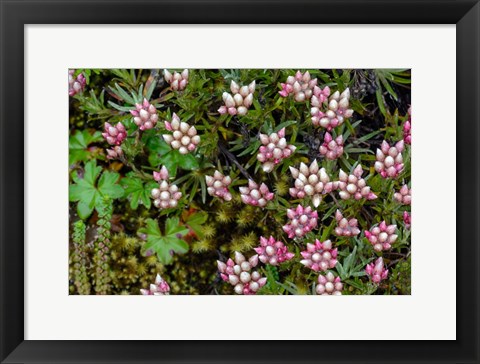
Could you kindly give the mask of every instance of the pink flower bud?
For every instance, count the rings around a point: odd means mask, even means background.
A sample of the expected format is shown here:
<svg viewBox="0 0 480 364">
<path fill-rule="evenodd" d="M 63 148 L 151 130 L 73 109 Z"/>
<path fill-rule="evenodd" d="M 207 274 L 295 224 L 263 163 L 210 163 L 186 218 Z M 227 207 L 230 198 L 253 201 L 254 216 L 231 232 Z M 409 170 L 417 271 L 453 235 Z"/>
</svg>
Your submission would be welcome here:
<svg viewBox="0 0 480 364">
<path fill-rule="evenodd" d="M 377 284 L 386 279 L 388 275 L 388 271 L 385 267 L 384 264 L 383 259 L 384 258 L 380 257 L 373 263 L 367 264 L 366 268 L 365 269 L 366 274 L 371 278 L 372 282 L 376 283 Z"/>
<path fill-rule="evenodd" d="M 188 69 L 184 69 L 181 73 L 179 73 L 175 71 L 172 75 L 169 71 L 165 69 L 164 72 L 164 77 L 166 82 L 170 84 L 172 90 L 177 91 L 183 91 L 186 87 L 188 83 L 189 76 L 189 72 Z"/>
<path fill-rule="evenodd" d="M 165 280 L 164 281 L 158 273 L 155 280 L 155 284 L 151 284 L 149 289 L 140 289 L 141 294 L 144 295 L 169 295 L 170 289 L 170 288 L 168 284 Z"/>
</svg>

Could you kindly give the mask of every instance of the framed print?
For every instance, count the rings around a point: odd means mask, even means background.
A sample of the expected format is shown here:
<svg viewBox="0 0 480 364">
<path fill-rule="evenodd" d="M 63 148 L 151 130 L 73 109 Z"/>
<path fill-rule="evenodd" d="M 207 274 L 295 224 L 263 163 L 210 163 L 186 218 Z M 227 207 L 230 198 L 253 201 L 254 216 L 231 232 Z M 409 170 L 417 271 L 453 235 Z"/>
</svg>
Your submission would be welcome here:
<svg viewBox="0 0 480 364">
<path fill-rule="evenodd" d="M 31 362 L 212 362 L 363 362 L 378 359 L 385 362 L 478 362 L 478 159 L 479 5 L 476 1 L 406 2 L 249 2 L 113 1 L 100 2 L 2 2 L 1 207 L 1 361 L 6 363 Z"/>
</svg>

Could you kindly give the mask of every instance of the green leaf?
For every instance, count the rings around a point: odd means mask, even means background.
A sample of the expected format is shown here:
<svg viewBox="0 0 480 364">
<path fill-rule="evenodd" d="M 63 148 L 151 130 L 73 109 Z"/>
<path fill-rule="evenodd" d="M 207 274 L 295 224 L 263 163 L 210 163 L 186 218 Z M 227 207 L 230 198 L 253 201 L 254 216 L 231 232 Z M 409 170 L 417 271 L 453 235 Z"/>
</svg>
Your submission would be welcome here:
<svg viewBox="0 0 480 364">
<path fill-rule="evenodd" d="M 184 227 L 179 225 L 179 218 L 177 217 L 173 217 L 175 218 L 171 218 L 167 219 L 166 224 L 166 232 L 165 230 L 166 235 L 168 235 L 179 234 L 184 235 L 188 233 L 188 229 Z"/>
<path fill-rule="evenodd" d="M 80 201 L 77 206 L 77 212 L 80 218 L 84 220 L 91 214 L 93 210 L 93 206 L 91 207 L 83 202 L 81 201 Z"/>
<path fill-rule="evenodd" d="M 78 162 L 82 161 L 86 161 L 89 157 L 90 153 L 87 149 L 89 144 L 103 140 L 100 132 L 96 131 L 92 134 L 87 130 L 81 131 L 77 130 L 74 135 L 70 136 L 69 141 L 69 165 L 72 165 Z"/>
<path fill-rule="evenodd" d="M 96 161 L 88 162 L 85 166 L 84 175 L 84 179 L 88 184 L 93 185 L 95 184 L 95 181 L 100 173 L 102 169 L 101 167 L 96 165 Z"/>
<path fill-rule="evenodd" d="M 151 190 L 157 186 L 156 182 L 152 182 L 144 183 L 140 178 L 133 176 L 129 176 L 121 180 L 121 184 L 125 189 L 125 195 L 130 197 L 130 205 L 132 209 L 136 210 L 141 202 L 148 210 L 151 206 L 151 201 L 150 196 Z"/>
<path fill-rule="evenodd" d="M 203 238 L 202 225 L 206 222 L 208 218 L 208 214 L 205 212 L 198 212 L 189 216 L 189 217 L 186 222 L 186 223 L 196 234 L 199 238 Z"/>
<path fill-rule="evenodd" d="M 179 153 L 180 155 L 179 159 L 178 160 L 178 164 L 182 169 L 189 170 L 198 169 L 199 167 L 198 161 L 197 161 L 193 155 L 189 154 L 183 155 Z"/>
<path fill-rule="evenodd" d="M 108 197 L 112 199 L 119 198 L 123 197 L 124 191 L 120 185 L 116 184 L 119 178 L 119 174 L 114 172 L 105 171 L 100 178 L 98 185 L 98 189 L 100 193 L 101 193 L 103 197 Z"/>
<path fill-rule="evenodd" d="M 78 205 L 77 212 L 82 219 L 86 219 L 91 213 L 93 209 L 103 203 L 103 200 L 106 196 L 112 199 L 122 197 L 124 193 L 123 188 L 117 184 L 119 177 L 118 173 L 106 171 L 102 174 L 98 182 L 98 188 L 96 185 L 96 181 L 101 171 L 102 167 L 96 165 L 95 159 L 94 161 L 87 163 L 84 170 L 83 178 L 80 178 L 76 172 L 71 175 L 75 183 L 69 186 L 69 201 L 78 201 Z"/>
<path fill-rule="evenodd" d="M 379 87 L 376 91 L 376 93 L 377 103 L 380 109 L 381 112 L 385 117 L 386 113 L 385 105 L 384 105 L 382 93 L 380 88 Z"/>
<path fill-rule="evenodd" d="M 147 234 L 147 243 L 142 248 L 142 250 L 145 254 L 146 251 L 151 250 L 156 253 L 159 260 L 162 264 L 170 264 L 173 258 L 171 252 L 182 254 L 188 252 L 189 246 L 181 237 L 187 233 L 188 229 L 183 226 L 179 226 L 179 218 L 170 218 L 166 220 L 165 235 L 162 235 L 158 224 L 155 220 L 149 219 L 146 222 L 148 226 L 144 229 L 139 230 Z"/>
</svg>

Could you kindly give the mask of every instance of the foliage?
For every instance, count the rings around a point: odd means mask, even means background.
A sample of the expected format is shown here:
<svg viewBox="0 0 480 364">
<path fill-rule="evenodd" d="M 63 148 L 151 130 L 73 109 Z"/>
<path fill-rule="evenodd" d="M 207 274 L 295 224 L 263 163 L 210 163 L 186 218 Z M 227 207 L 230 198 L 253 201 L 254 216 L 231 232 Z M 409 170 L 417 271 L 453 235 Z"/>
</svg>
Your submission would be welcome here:
<svg viewBox="0 0 480 364">
<path fill-rule="evenodd" d="M 318 151 L 325 138 L 325 129 L 312 125 L 310 114 L 311 102 L 297 102 L 291 97 L 280 97 L 281 84 L 298 70 L 282 69 L 190 70 L 188 84 L 184 91 L 174 91 L 164 79 L 162 70 L 108 69 L 78 69 L 75 74 L 84 73 L 87 84 L 85 90 L 70 98 L 69 135 L 69 189 L 71 232 L 70 247 L 71 293 L 139 294 L 139 289 L 148 287 L 158 272 L 170 285 L 172 294 L 232 294 L 232 288 L 219 278 L 215 260 L 226 261 L 236 251 L 252 256 L 261 236 L 273 236 L 287 245 L 296 258 L 277 266 L 260 264 L 258 269 L 268 282 L 257 294 L 314 294 L 318 274 L 300 264 L 300 253 L 308 242 L 331 239 L 338 252 L 338 264 L 331 271 L 342 279 L 344 286 L 343 294 L 410 294 L 411 246 L 410 231 L 403 222 L 403 211 L 410 212 L 410 207 L 396 202 L 392 196 L 404 184 L 411 185 L 410 144 L 403 151 L 404 169 L 396 179 L 384 179 L 374 169 L 376 151 L 384 139 L 392 145 L 403 138 L 403 128 L 410 102 L 410 69 L 358 69 L 308 70 L 322 88 L 328 85 L 333 91 L 351 89 L 350 107 L 354 110 L 353 116 L 330 132 L 333 138 L 342 136 L 344 141 L 342 157 L 329 161 Z M 286 210 L 299 204 L 310 205 L 312 200 L 292 198 L 288 191 L 296 183 L 289 170 L 290 166 L 298 168 L 301 163 L 311 164 L 316 159 L 332 181 L 338 180 L 340 169 L 350 174 L 359 163 L 363 168 L 363 177 L 378 198 L 374 200 L 341 200 L 336 192 L 325 194 L 318 208 L 318 227 L 300 239 L 288 239 L 282 228 L 287 222 Z M 260 134 L 270 134 L 285 128 L 287 143 L 296 146 L 295 152 L 275 166 L 271 173 L 265 173 L 256 157 L 260 146 Z M 182 154 L 164 141 L 161 135 L 169 133 L 162 120 L 171 121 L 175 112 L 182 122 L 195 126 L 202 141 L 192 153 Z M 222 93 L 230 91 L 230 81 L 247 86 L 253 79 L 257 82 L 252 104 L 245 115 L 219 114 L 218 110 L 223 104 Z M 175 208 L 158 209 L 152 202 L 151 190 L 159 186 L 151 174 L 163 166 L 169 171 L 169 183 L 177 186 L 182 195 Z M 375 252 L 363 232 L 384 220 L 397 226 L 397 240 L 389 251 Z M 240 198 L 239 187 L 246 186 L 249 179 L 266 184 L 275 196 L 264 209 L 244 204 Z M 113 126 L 120 122 L 126 127 L 127 138 L 121 145 L 123 155 L 109 160 L 106 150 L 112 148 L 101 136 L 106 121 Z M 130 113 L 145 98 L 156 107 L 159 121 L 152 130 L 140 131 Z M 228 189 L 233 197 L 231 201 L 223 201 L 208 194 L 205 177 L 213 175 L 216 169 L 233 180 Z M 355 237 L 335 236 L 335 212 L 338 208 L 346 218 L 356 218 L 362 232 Z M 389 271 L 389 279 L 374 285 L 365 273 L 365 265 L 382 256 Z M 101 249 L 108 258 L 106 281 L 96 288 L 95 268 L 99 263 L 98 229 L 108 249 Z"/>
<path fill-rule="evenodd" d="M 143 252 L 147 253 L 151 251 L 157 254 L 159 261 L 164 264 L 170 264 L 172 261 L 172 257 L 175 252 L 180 254 L 188 252 L 188 244 L 180 238 L 188 232 L 188 229 L 182 226 L 179 226 L 179 218 L 168 218 L 166 221 L 164 235 L 160 230 L 158 224 L 155 220 L 149 219 L 146 222 L 146 228 L 139 229 L 139 233 L 146 234 L 147 238 L 147 242 L 143 247 Z"/>
</svg>

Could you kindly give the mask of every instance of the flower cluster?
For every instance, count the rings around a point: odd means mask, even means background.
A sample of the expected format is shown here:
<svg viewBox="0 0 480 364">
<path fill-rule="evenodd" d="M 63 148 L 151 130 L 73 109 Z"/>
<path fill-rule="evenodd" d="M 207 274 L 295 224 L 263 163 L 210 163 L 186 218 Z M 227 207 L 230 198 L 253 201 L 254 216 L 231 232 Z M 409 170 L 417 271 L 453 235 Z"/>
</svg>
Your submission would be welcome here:
<svg viewBox="0 0 480 364">
<path fill-rule="evenodd" d="M 403 214 L 403 220 L 406 228 L 409 229 L 410 229 L 411 225 L 411 215 L 406 211 L 404 211 Z"/>
<path fill-rule="evenodd" d="M 280 163 L 281 160 L 289 157 L 297 148 L 293 145 L 287 145 L 285 137 L 285 128 L 283 128 L 275 134 L 275 132 L 269 135 L 264 134 L 260 134 L 260 140 L 263 145 L 259 148 L 257 156 L 257 160 L 263 164 L 263 170 L 266 172 L 271 172 L 276 164 Z"/>
<path fill-rule="evenodd" d="M 330 90 L 326 88 L 322 90 L 319 88 L 314 90 L 315 94 L 312 98 L 312 107 L 310 111 L 312 116 L 312 124 L 316 126 L 320 126 L 327 129 L 329 131 L 343 123 L 345 119 L 350 118 L 353 114 L 353 110 L 349 108 L 350 91 L 347 87 L 341 94 L 338 90 L 327 99 L 330 92 Z"/>
<path fill-rule="evenodd" d="M 330 133 L 326 132 L 324 138 L 324 143 L 320 146 L 319 150 L 320 154 L 326 156 L 324 157 L 330 160 L 334 160 L 340 157 L 343 153 L 343 144 L 344 146 L 343 136 L 341 135 L 334 139 L 333 138 Z"/>
<path fill-rule="evenodd" d="M 370 231 L 365 231 L 365 236 L 373 246 L 375 251 L 381 251 L 390 249 L 392 244 L 396 241 L 398 237 L 395 233 L 396 229 L 396 225 L 387 225 L 385 221 L 382 221 L 379 225 L 371 228 Z"/>
<path fill-rule="evenodd" d="M 352 197 L 357 200 L 364 198 L 368 200 L 372 200 L 378 198 L 375 194 L 370 191 L 370 187 L 366 185 L 366 181 L 362 177 L 363 170 L 360 164 L 354 169 L 353 174 L 348 175 L 342 170 L 340 170 L 339 175 L 338 187 L 341 191 L 339 193 L 340 198 L 346 200 L 352 198 Z"/>
<path fill-rule="evenodd" d="M 257 266 L 259 259 L 257 254 L 248 259 L 247 261 L 243 254 L 235 252 L 234 262 L 231 258 L 226 263 L 219 261 L 217 261 L 218 270 L 223 281 L 228 282 L 234 287 L 234 292 L 240 295 L 242 294 L 247 295 L 254 294 L 267 283 L 267 278 L 261 276 L 258 271 L 252 271 L 253 268 Z"/>
<path fill-rule="evenodd" d="M 168 283 L 164 280 L 162 278 L 158 273 L 157 275 L 154 284 L 150 284 L 150 285 L 149 289 L 140 289 L 141 294 L 144 295 L 169 295 L 170 289 Z"/>
<path fill-rule="evenodd" d="M 354 218 L 347 220 L 347 218 L 344 218 L 341 212 L 337 209 L 336 211 L 335 218 L 337 222 L 337 226 L 335 229 L 335 234 L 338 236 L 342 236 L 351 237 L 359 234 L 360 233 L 360 229 L 358 227 L 358 223 L 357 219 Z"/>
<path fill-rule="evenodd" d="M 408 120 L 405 121 L 403 128 L 403 139 L 405 143 L 411 145 L 411 107 L 409 107 L 408 112 L 408 116 L 409 114 Z"/>
<path fill-rule="evenodd" d="M 188 69 L 184 69 L 181 73 L 175 71 L 172 76 L 172 74 L 166 68 L 164 71 L 164 76 L 165 80 L 169 83 L 172 90 L 177 91 L 183 91 L 186 87 L 188 83 L 189 73 Z"/>
<path fill-rule="evenodd" d="M 217 111 L 221 114 L 227 113 L 231 115 L 245 115 L 253 102 L 253 95 L 256 85 L 254 80 L 247 86 L 240 86 L 232 80 L 230 88 L 232 93 L 224 92 L 222 96 L 225 105 L 220 107 Z"/>
<path fill-rule="evenodd" d="M 316 207 L 320 204 L 323 194 L 329 193 L 335 189 L 335 185 L 330 179 L 324 168 L 319 168 L 317 161 L 315 159 L 309 167 L 302 162 L 299 169 L 293 167 L 289 167 L 293 178 L 295 178 L 294 187 L 289 189 L 290 195 L 293 197 L 301 199 L 307 196 L 311 197 L 314 205 Z"/>
<path fill-rule="evenodd" d="M 376 161 L 374 165 L 375 170 L 380 173 L 383 178 L 389 178 L 387 177 L 396 178 L 402 171 L 404 166 L 402 152 L 404 148 L 404 142 L 405 141 L 401 140 L 391 147 L 386 141 L 383 141 L 380 149 L 377 149 L 376 156 Z"/>
<path fill-rule="evenodd" d="M 208 194 L 214 197 L 218 197 L 228 201 L 232 200 L 232 196 L 227 187 L 231 184 L 232 180 L 230 176 L 224 176 L 220 171 L 216 170 L 213 176 L 205 176 L 206 180 Z"/>
<path fill-rule="evenodd" d="M 314 244 L 307 243 L 307 249 L 301 252 L 300 253 L 304 259 L 299 262 L 309 268 L 315 271 L 325 271 L 329 269 L 335 268 L 337 261 L 337 248 L 332 249 L 332 243 L 329 239 L 321 243 L 317 238 Z"/>
<path fill-rule="evenodd" d="M 161 167 L 160 172 L 153 172 L 153 176 L 155 181 L 159 182 L 159 187 L 152 189 L 151 194 L 154 200 L 155 207 L 162 209 L 169 208 L 173 208 L 177 206 L 182 194 L 179 190 L 177 186 L 169 183 L 169 175 L 168 171 L 165 166 Z"/>
<path fill-rule="evenodd" d="M 121 147 L 119 146 L 114 146 L 114 147 L 110 149 L 106 149 L 107 155 L 107 159 L 111 160 L 114 159 L 118 159 L 123 156 L 123 151 Z"/>
<path fill-rule="evenodd" d="M 135 118 L 133 118 L 134 123 L 138 126 L 140 130 L 148 130 L 153 128 L 156 124 L 158 120 L 158 116 L 157 111 L 154 105 L 149 102 L 145 97 L 142 104 L 138 103 L 135 104 L 136 110 L 130 110 L 131 115 Z"/>
<path fill-rule="evenodd" d="M 316 86 L 318 81 L 317 78 L 312 79 L 310 74 L 307 70 L 303 75 L 299 70 L 294 76 L 289 76 L 286 81 L 286 83 L 281 83 L 282 90 L 278 92 L 282 97 L 286 97 L 293 93 L 294 97 L 294 100 L 298 102 L 304 102 L 312 97 L 314 87 Z"/>
<path fill-rule="evenodd" d="M 104 126 L 104 131 L 102 134 L 103 138 L 104 137 L 108 144 L 113 145 L 119 145 L 124 141 L 127 136 L 126 130 L 123 124 L 120 122 L 117 123 L 116 126 L 112 126 L 110 123 L 106 122 Z"/>
<path fill-rule="evenodd" d="M 411 203 L 411 188 L 410 190 L 406 184 L 400 188 L 399 192 L 394 193 L 394 199 L 398 202 L 405 205 L 410 205 Z"/>
<path fill-rule="evenodd" d="M 84 89 L 86 85 L 86 79 L 83 74 L 84 73 L 81 73 L 75 77 L 74 76 L 75 70 L 72 69 L 68 71 L 69 92 L 69 96 L 73 96 L 79 93 L 83 92 Z"/>
<path fill-rule="evenodd" d="M 274 197 L 274 193 L 270 192 L 267 186 L 263 182 L 260 186 L 252 180 L 248 180 L 248 186 L 240 187 L 239 190 L 241 194 L 241 200 L 246 204 L 254 206 L 265 207 L 268 201 L 272 200 Z"/>
<path fill-rule="evenodd" d="M 294 253 L 288 251 L 288 249 L 282 241 L 276 241 L 275 237 L 270 236 L 270 238 L 260 237 L 260 246 L 253 249 L 259 254 L 259 260 L 263 263 L 272 265 L 276 266 L 286 261 L 290 260 L 294 257 Z"/>
<path fill-rule="evenodd" d="M 373 263 L 367 264 L 365 271 L 372 281 L 373 282 L 378 284 L 378 283 L 387 278 L 388 274 L 388 269 L 386 269 L 384 265 L 383 259 L 384 258 L 380 257 Z"/>
<path fill-rule="evenodd" d="M 195 150 L 197 146 L 200 142 L 200 137 L 197 133 L 196 127 L 192 126 L 185 122 L 181 122 L 179 117 L 174 113 L 171 122 L 164 121 L 166 130 L 174 132 L 171 134 L 166 134 L 162 135 L 163 139 L 174 149 L 176 149 L 182 154 L 186 154 Z"/>
<path fill-rule="evenodd" d="M 318 221 L 318 211 L 313 211 L 310 206 L 304 207 L 299 205 L 294 209 L 287 209 L 287 217 L 291 220 L 287 224 L 283 226 L 283 229 L 287 234 L 289 238 L 302 237 L 306 234 L 312 230 L 317 227 Z"/>
<path fill-rule="evenodd" d="M 343 290 L 343 285 L 339 277 L 335 277 L 332 272 L 329 272 L 325 275 L 320 274 L 318 278 L 318 283 L 315 288 L 318 295 L 342 295 L 341 291 Z"/>
</svg>

